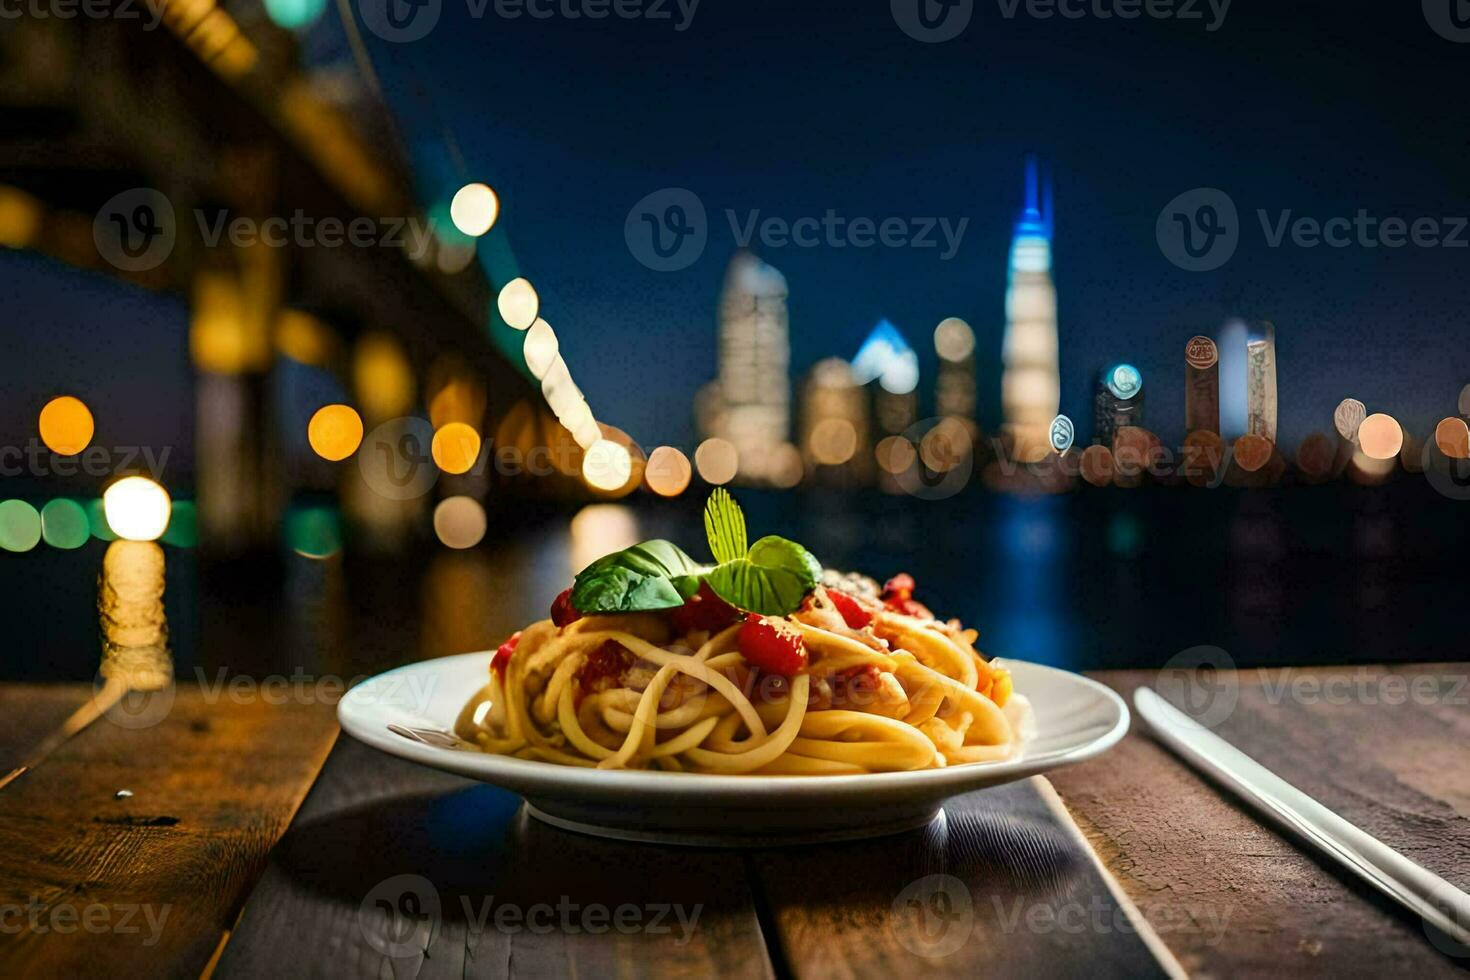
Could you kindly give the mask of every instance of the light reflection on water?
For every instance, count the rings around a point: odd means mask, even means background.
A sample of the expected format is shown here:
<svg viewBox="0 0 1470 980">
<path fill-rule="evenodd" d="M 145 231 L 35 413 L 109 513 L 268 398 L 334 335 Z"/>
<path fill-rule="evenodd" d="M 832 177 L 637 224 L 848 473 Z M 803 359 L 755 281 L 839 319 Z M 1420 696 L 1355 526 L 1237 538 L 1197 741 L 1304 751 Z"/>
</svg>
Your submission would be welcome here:
<svg viewBox="0 0 1470 980">
<path fill-rule="evenodd" d="M 109 545 L 104 556 L 98 595 L 98 608 L 103 646 L 100 674 L 110 682 L 126 683 L 129 689 L 140 691 L 159 691 L 173 680 L 173 666 L 169 643 L 168 625 L 164 610 L 165 566 L 163 549 L 156 543 L 118 540 Z"/>
<path fill-rule="evenodd" d="M 982 626 L 982 648 L 990 655 L 1070 667 L 1077 657 L 1072 647 L 1072 606 L 1066 594 L 1063 564 L 1068 549 L 1063 498 L 1056 496 L 1027 497 L 1009 496 L 997 500 L 998 566 L 987 578 L 996 594 L 986 605 L 994 612 Z"/>
</svg>

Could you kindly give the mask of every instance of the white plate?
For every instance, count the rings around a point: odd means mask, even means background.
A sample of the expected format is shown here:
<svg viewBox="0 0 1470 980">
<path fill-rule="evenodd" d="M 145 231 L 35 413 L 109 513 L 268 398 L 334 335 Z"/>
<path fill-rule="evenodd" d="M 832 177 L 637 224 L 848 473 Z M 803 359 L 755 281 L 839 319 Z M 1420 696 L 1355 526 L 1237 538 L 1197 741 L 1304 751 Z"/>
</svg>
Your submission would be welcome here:
<svg viewBox="0 0 1470 980">
<path fill-rule="evenodd" d="M 413 664 L 377 676 L 350 690 L 337 706 L 342 729 L 366 744 L 394 756 L 503 787 L 524 797 L 533 816 L 566 829 L 622 839 L 722 846 L 737 846 L 851 839 L 893 833 L 929 822 L 945 800 L 958 794 L 1014 781 L 1098 756 L 1119 741 L 1128 729 L 1129 713 L 1123 701 L 1108 688 L 1076 674 L 1024 662 L 1006 661 L 1017 691 L 1031 699 L 1037 732 L 1019 757 L 1004 761 L 907 772 L 826 776 L 740 776 L 585 769 L 425 744 L 391 731 L 389 726 L 450 731 L 464 703 L 484 685 L 493 653 L 484 651 Z"/>
</svg>

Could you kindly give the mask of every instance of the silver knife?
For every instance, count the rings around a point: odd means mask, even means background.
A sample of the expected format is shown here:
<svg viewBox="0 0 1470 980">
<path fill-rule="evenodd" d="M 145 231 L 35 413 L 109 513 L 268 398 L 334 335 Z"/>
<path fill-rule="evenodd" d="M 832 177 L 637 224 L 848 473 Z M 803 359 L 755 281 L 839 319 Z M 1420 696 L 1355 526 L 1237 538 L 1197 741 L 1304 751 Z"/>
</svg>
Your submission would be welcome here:
<svg viewBox="0 0 1470 980">
<path fill-rule="evenodd" d="M 1156 737 L 1182 758 L 1265 815 L 1412 912 L 1461 947 L 1452 955 L 1470 955 L 1470 895 L 1374 838 L 1274 774 L 1181 711 L 1151 689 L 1139 687 L 1134 694 L 1134 705 Z"/>
</svg>

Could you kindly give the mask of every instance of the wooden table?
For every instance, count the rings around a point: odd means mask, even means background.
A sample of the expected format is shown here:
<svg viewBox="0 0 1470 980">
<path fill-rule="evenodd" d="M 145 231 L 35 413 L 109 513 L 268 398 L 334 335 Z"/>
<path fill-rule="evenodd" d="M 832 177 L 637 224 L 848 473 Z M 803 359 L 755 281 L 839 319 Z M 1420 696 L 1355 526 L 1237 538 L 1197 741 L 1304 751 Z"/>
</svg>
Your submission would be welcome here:
<svg viewBox="0 0 1470 980">
<path fill-rule="evenodd" d="M 870 976 L 906 971 L 960 975 L 995 972 L 995 950 L 975 940 L 941 958 L 921 958 L 894 938 L 889 909 L 901 884 L 939 871 L 963 877 L 975 892 L 998 879 L 1033 884 L 1049 875 L 1043 841 L 1008 858 L 986 848 L 994 833 L 981 819 L 951 828 L 946 841 L 922 834 L 875 843 L 748 853 L 644 848 L 553 832 L 521 817 L 500 791 L 375 756 L 347 739 L 335 747 L 333 713 L 323 704 L 207 703 L 203 691 L 180 688 L 172 711 L 155 726 L 127 730 L 101 720 L 0 793 L 0 975 L 234 976 L 365 975 L 403 967 L 364 940 L 359 918 L 400 853 L 431 856 L 435 881 L 448 895 L 457 875 L 512 882 L 524 902 L 572 875 L 608 898 L 631 892 L 700 900 L 706 908 L 683 944 L 678 921 L 660 942 L 610 929 L 601 935 L 521 932 L 513 944 L 494 929 L 473 935 L 408 937 L 438 955 L 411 961 L 417 976 L 593 973 Z M 1437 952 L 1418 921 L 1308 856 L 1137 731 L 1102 759 L 1054 774 L 1051 781 L 1108 872 L 1179 964 L 1195 976 L 1456 974 L 1470 962 Z M 1470 664 L 1248 672 L 1223 677 L 1239 686 L 1238 704 L 1217 730 L 1330 807 L 1461 887 L 1470 887 Z M 0 686 L 0 768 L 8 768 L 91 692 L 81 686 Z M 1022 921 L 1007 941 L 1037 945 L 1036 973 L 1102 975 L 1124 970 L 1102 958 L 1079 970 L 1043 952 L 1056 923 Z M 518 826 L 515 848 L 486 852 L 474 829 L 497 822 Z M 1111 931 L 1132 932 L 1132 920 L 1113 915 L 1081 922 L 1105 951 Z M 1096 675 L 1124 694 L 1157 676 L 1140 670 Z M 976 901 L 977 920 L 1009 914 Z M 324 778 L 296 813 L 331 750 Z"/>
</svg>

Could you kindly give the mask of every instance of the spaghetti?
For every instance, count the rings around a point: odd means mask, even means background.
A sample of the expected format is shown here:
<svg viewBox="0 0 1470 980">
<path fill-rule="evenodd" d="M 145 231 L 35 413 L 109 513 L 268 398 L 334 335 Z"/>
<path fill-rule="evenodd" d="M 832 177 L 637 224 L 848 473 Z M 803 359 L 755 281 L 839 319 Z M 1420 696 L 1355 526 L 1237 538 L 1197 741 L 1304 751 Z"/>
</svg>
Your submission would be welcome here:
<svg viewBox="0 0 1470 980">
<path fill-rule="evenodd" d="M 786 616 L 742 612 L 704 584 L 683 605 L 668 610 L 579 614 L 565 592 L 547 619 L 519 633 L 497 652 L 487 684 L 467 703 L 456 725 L 457 734 L 488 752 L 570 766 L 728 774 L 849 774 L 922 769 L 1005 759 L 1018 753 L 1030 726 L 1029 703 L 1012 689 L 1010 673 L 977 651 L 975 631 L 939 620 L 912 599 L 913 579 L 901 575 L 881 589 L 869 579 L 827 573 Z"/>
</svg>

